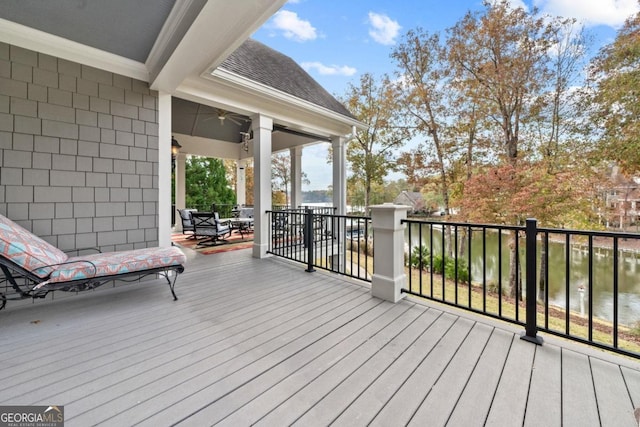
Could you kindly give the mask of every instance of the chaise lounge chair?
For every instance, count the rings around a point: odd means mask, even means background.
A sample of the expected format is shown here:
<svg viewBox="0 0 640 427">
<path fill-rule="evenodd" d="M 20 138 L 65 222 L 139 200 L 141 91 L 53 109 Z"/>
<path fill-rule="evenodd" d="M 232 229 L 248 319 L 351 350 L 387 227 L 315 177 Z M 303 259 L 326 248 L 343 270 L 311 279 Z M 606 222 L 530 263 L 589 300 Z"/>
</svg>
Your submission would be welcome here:
<svg viewBox="0 0 640 427">
<path fill-rule="evenodd" d="M 69 255 L 0 214 L 0 268 L 5 278 L 0 277 L 0 309 L 5 307 L 7 299 L 43 298 L 51 291 L 81 291 L 95 288 L 110 281 L 127 278 L 134 276 L 138 278 L 153 274 L 163 275 L 168 282 L 173 298 L 177 300 L 174 288 L 177 276 L 184 271 L 185 255 L 178 247 L 156 248 L 149 248 L 74 256 Z M 170 272 L 174 272 L 172 280 Z"/>
</svg>

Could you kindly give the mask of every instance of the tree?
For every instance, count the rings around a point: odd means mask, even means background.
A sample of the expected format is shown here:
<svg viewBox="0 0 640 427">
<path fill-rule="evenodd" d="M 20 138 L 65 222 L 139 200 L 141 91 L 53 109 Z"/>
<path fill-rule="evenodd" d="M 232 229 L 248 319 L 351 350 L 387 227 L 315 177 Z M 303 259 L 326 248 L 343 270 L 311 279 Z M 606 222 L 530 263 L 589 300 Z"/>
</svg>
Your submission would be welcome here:
<svg viewBox="0 0 640 427">
<path fill-rule="evenodd" d="M 370 204 L 373 183 L 382 184 L 384 177 L 391 171 L 395 169 L 394 151 L 399 149 L 407 137 L 406 129 L 399 126 L 397 96 L 395 88 L 388 77 L 383 77 L 379 83 L 371 74 L 365 73 L 361 77 L 359 86 L 349 85 L 344 101 L 347 107 L 358 120 L 366 124 L 367 128 L 356 133 L 347 146 L 346 154 L 354 179 L 350 182 L 360 182 L 364 188 L 364 204 L 366 209 Z"/>
<path fill-rule="evenodd" d="M 543 60 L 549 46 L 549 40 L 546 33 L 548 28 L 542 18 L 534 18 L 535 11 L 531 15 L 521 8 L 512 8 L 507 0 L 491 1 L 484 0 L 486 11 L 482 14 L 469 13 L 450 30 L 449 53 L 457 87 L 470 98 L 474 98 L 485 108 L 485 112 L 501 132 L 502 153 L 505 159 L 512 164 L 517 163 L 520 141 L 520 130 L 523 123 L 531 113 L 529 109 L 531 102 L 546 78 L 545 69 Z"/>
<path fill-rule="evenodd" d="M 548 31 L 549 27 L 542 18 L 534 18 L 536 11 L 529 15 L 523 8 L 512 8 L 507 0 L 484 1 L 486 10 L 482 13 L 469 13 L 450 30 L 449 53 L 457 87 L 469 98 L 475 99 L 501 133 L 501 145 L 497 152 L 508 166 L 496 169 L 501 175 L 491 174 L 486 176 L 498 178 L 500 186 L 497 190 L 506 198 L 502 202 L 504 215 L 509 213 L 510 194 L 516 195 L 520 192 L 518 163 L 520 146 L 520 129 L 532 115 L 531 105 L 547 77 L 544 58 L 549 47 Z M 516 275 L 518 258 L 515 247 L 515 232 L 510 243 L 510 284 L 512 296 L 520 296 L 520 282 Z M 518 223 L 522 220 L 514 211 L 512 216 L 503 218 L 501 222 Z M 493 208 L 493 203 L 501 198 L 494 196 L 489 199 L 488 208 Z M 465 188 L 465 195 L 470 190 Z M 484 190 L 478 187 L 477 192 Z"/>
<path fill-rule="evenodd" d="M 439 35 L 427 33 L 421 29 L 409 31 L 400 45 L 390 54 L 399 67 L 398 75 L 399 79 L 398 89 L 404 110 L 407 114 L 407 120 L 410 128 L 433 149 L 428 151 L 433 153 L 433 161 L 428 161 L 425 155 L 427 151 L 421 147 L 403 158 L 403 166 L 411 165 L 410 158 L 415 162 L 414 166 L 424 166 L 426 173 L 435 172 L 440 180 L 440 189 L 444 203 L 445 212 L 449 211 L 449 183 L 447 179 L 447 165 L 456 151 L 455 141 L 446 134 L 447 123 L 452 117 L 447 95 L 448 91 L 442 89 L 448 85 L 448 68 L 446 62 L 446 49 L 441 45 Z"/>
<path fill-rule="evenodd" d="M 427 182 L 429 178 L 429 172 L 427 166 L 427 160 L 428 156 L 426 152 L 426 148 L 423 144 L 419 144 L 416 148 L 401 153 L 397 159 L 397 169 L 405 175 L 409 191 L 420 191 Z"/>
<path fill-rule="evenodd" d="M 193 207 L 198 207 L 199 209 L 208 208 L 214 203 L 219 204 L 236 204 L 236 198 L 235 191 L 231 187 L 227 179 L 225 166 L 221 159 L 217 159 L 195 156 L 187 157 L 186 163 L 185 176 L 185 190 L 186 206 Z"/>
<path fill-rule="evenodd" d="M 246 205 L 252 206 L 254 203 L 254 171 L 253 162 L 252 160 L 246 163 L 245 170 L 245 181 L 246 201 Z"/>
<path fill-rule="evenodd" d="M 272 174 L 272 190 L 282 192 L 285 197 L 278 196 L 278 200 L 282 203 L 273 203 L 276 204 L 284 204 L 289 205 L 290 201 L 291 166 L 291 161 L 290 156 L 286 153 L 277 153 L 272 156 L 271 170 Z M 310 182 L 305 172 L 301 172 L 301 177 L 302 183 L 309 184 Z"/>
<path fill-rule="evenodd" d="M 581 159 L 581 156 L 566 156 L 567 151 L 571 150 L 575 153 L 580 147 L 576 144 L 578 137 L 577 117 L 578 105 L 580 99 L 577 92 L 571 90 L 583 69 L 586 47 L 589 41 L 583 27 L 577 25 L 576 21 L 571 19 L 556 19 L 547 33 L 550 41 L 550 47 L 547 52 L 549 68 L 549 84 L 547 90 L 539 96 L 536 103 L 537 115 L 535 122 L 538 127 L 542 158 L 546 161 L 549 172 L 561 170 L 565 160 L 572 157 Z M 566 146 L 570 141 L 571 147 Z"/>
<path fill-rule="evenodd" d="M 592 119 L 602 131 L 599 149 L 602 159 L 615 161 L 628 175 L 640 172 L 640 12 L 626 21 L 618 32 L 615 40 L 610 44 L 602 48 L 592 65 L 590 79 L 595 86 L 595 93 L 593 97 L 593 110 Z"/>
</svg>

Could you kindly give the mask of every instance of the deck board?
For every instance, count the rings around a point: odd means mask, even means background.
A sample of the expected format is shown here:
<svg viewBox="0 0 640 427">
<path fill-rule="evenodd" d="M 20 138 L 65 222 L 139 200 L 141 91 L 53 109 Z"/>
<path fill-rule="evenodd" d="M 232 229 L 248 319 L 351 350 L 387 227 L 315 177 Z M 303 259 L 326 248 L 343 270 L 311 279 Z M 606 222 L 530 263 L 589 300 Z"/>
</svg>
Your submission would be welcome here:
<svg viewBox="0 0 640 427">
<path fill-rule="evenodd" d="M 587 357 L 568 350 L 563 350 L 562 355 L 562 388 L 563 426 L 582 426 L 587 427 L 600 425 L 599 413 L 598 413 L 595 394 L 591 372 L 591 367 Z"/>
<path fill-rule="evenodd" d="M 548 345 L 545 345 L 537 347 L 532 368 L 530 371 L 531 379 L 524 423 L 525 426 L 551 426 L 562 425 L 562 379 L 561 348 Z"/>
<path fill-rule="evenodd" d="M 422 311 L 416 319 L 391 340 L 379 346 L 379 350 L 362 364 L 355 369 L 336 386 L 316 403 L 301 417 L 296 422 L 301 425 L 313 424 L 322 425 L 327 425 L 334 421 L 340 413 L 348 409 L 353 402 L 396 360 L 403 354 L 411 349 L 411 347 L 427 328 L 440 316 L 441 312 L 434 310 Z M 410 312 L 415 316 L 418 310 L 414 309 Z M 308 387 L 316 387 L 313 383 Z"/>
<path fill-rule="evenodd" d="M 367 425 L 379 413 L 402 386 L 411 376 L 413 372 L 435 347 L 442 338 L 453 326 L 458 318 L 447 314 L 442 314 L 431 324 L 427 328 L 414 343 L 387 367 L 351 404 L 348 408 L 339 414 L 334 422 L 338 425 Z"/>
<path fill-rule="evenodd" d="M 256 366 L 270 365 L 279 350 L 286 357 L 350 316 L 354 313 L 363 313 L 384 304 L 361 295 L 337 307 L 325 308 L 318 316 L 313 311 L 299 317 L 300 326 L 291 328 L 284 333 L 276 329 L 218 352 L 214 349 L 207 349 L 201 353 L 190 354 L 170 364 L 165 364 L 143 376 L 138 375 L 125 383 L 120 383 L 110 389 L 106 400 L 103 392 L 98 396 L 78 401 L 82 415 L 78 422 L 95 422 L 98 416 L 100 421 L 110 419 L 117 424 L 120 418 L 125 423 L 135 423 L 153 415 L 161 408 L 168 408 L 173 411 L 182 410 L 187 403 L 189 409 L 180 414 L 188 414 L 201 407 L 197 402 L 201 400 L 209 401 L 216 398 L 255 376 Z M 108 402 L 111 410 L 103 410 L 100 405 Z M 124 395 L 120 394 L 123 386 L 131 391 Z M 212 394 L 205 393 L 208 388 L 213 390 Z"/>
<path fill-rule="evenodd" d="M 277 407 L 277 419 L 284 425 L 294 422 L 298 416 L 304 412 L 308 403 L 317 401 L 325 389 L 331 385 L 322 384 L 322 379 L 328 379 L 332 382 L 336 381 L 342 376 L 350 372 L 349 363 L 359 363 L 359 359 L 366 358 L 368 354 L 373 354 L 377 349 L 363 349 L 368 343 L 371 348 L 376 337 L 393 333 L 405 326 L 411 316 L 404 316 L 409 308 L 395 306 L 381 314 L 375 321 L 367 323 L 356 329 L 347 336 L 337 337 L 327 336 L 324 343 L 318 342 L 286 361 L 267 371 L 249 386 L 242 387 L 234 391 L 234 396 L 229 395 L 189 419 L 196 423 L 218 422 L 251 400 L 269 391 L 271 395 L 288 397 L 298 389 L 303 389 Z M 328 370 L 332 373 L 329 375 L 321 375 Z M 231 423 L 225 420 L 227 425 L 239 425 Z M 314 384 L 305 388 L 312 380 Z"/>
<path fill-rule="evenodd" d="M 423 426 L 427 423 L 434 426 L 446 424 L 478 363 L 479 358 L 489 342 L 493 329 L 489 326 L 480 323 L 476 323 L 443 373 L 433 386 L 410 421 L 409 426 Z"/>
<path fill-rule="evenodd" d="M 190 254 L 190 261 L 176 288 L 180 300 L 174 302 L 164 280 L 149 280 L 35 301 L 10 301 L 0 317 L 0 404 L 65 405 L 66 426 L 105 425 L 257 425 L 346 426 L 375 425 L 543 425 L 547 426 L 574 425 L 636 426 L 633 410 L 640 405 L 640 362 L 547 336 L 542 347 L 521 340 L 515 326 L 408 298 L 394 305 L 371 297 L 367 286 L 324 272 L 306 273 L 303 266 L 276 259 L 255 260 L 250 250 L 206 256 Z"/>
<path fill-rule="evenodd" d="M 611 363 L 594 358 L 590 359 L 593 376 L 593 381 L 598 403 L 598 408 L 600 412 L 599 417 L 602 426 L 607 427 L 621 427 L 626 426 L 633 427 L 637 427 L 638 423 L 633 416 L 633 404 L 630 397 L 621 371 L 619 367 Z"/>
<path fill-rule="evenodd" d="M 472 373 L 468 382 L 455 405 L 455 409 L 447 421 L 449 425 L 464 425 L 465 427 L 482 426 L 487 418 L 493 399 L 496 390 L 513 340 L 513 335 L 504 331 L 494 329 Z"/>
<path fill-rule="evenodd" d="M 406 366 L 411 375 L 396 393 L 390 399 L 372 421 L 372 425 L 379 426 L 387 426 L 396 424 L 405 425 L 411 420 L 415 412 L 449 365 L 466 338 L 474 327 L 474 322 L 467 319 L 458 318 L 454 325 L 446 333 L 432 350 L 438 350 L 430 352 L 420 363 L 417 367 Z"/>
<path fill-rule="evenodd" d="M 536 346 L 513 335 L 507 358 L 502 369 L 497 387 L 494 393 L 491 407 L 484 423 L 491 426 L 504 424 L 504 420 L 510 420 L 514 425 L 523 426 L 524 418 L 528 400 L 530 380 Z"/>
</svg>

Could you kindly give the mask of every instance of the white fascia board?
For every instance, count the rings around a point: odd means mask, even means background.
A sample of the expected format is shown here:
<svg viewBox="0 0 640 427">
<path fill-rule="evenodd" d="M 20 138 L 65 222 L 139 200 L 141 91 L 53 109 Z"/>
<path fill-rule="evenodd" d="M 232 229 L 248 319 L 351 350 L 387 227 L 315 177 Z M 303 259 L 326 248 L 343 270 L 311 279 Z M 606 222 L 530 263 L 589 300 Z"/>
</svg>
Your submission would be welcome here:
<svg viewBox="0 0 640 427">
<path fill-rule="evenodd" d="M 239 160 L 243 152 L 245 151 L 241 149 L 241 144 L 224 141 L 208 139 L 201 137 L 182 134 L 178 133 L 174 133 L 173 136 L 178 140 L 182 147 L 181 152 L 187 154 L 215 158 Z"/>
<path fill-rule="evenodd" d="M 291 95 L 287 93 L 231 72 L 221 69 L 216 69 L 210 76 L 202 76 L 206 78 L 219 78 L 229 83 L 234 86 L 238 86 L 263 96 L 267 99 L 274 101 L 280 104 L 285 104 L 311 112 L 315 116 L 319 115 L 348 125 L 364 128 L 364 124 L 356 120 L 333 111 L 327 108 Z"/>
<path fill-rule="evenodd" d="M 277 0 L 273 1 L 257 0 L 232 1 L 226 0 L 209 0 L 202 9 L 187 32 L 151 84 L 151 89 L 172 92 L 189 76 L 197 75 L 216 67 L 284 4 L 287 0 Z"/>
<path fill-rule="evenodd" d="M 148 82 L 149 76 L 145 64 L 91 47 L 10 21 L 0 19 L 0 41 L 13 45 L 45 54 L 129 77 L 143 81 Z"/>
<path fill-rule="evenodd" d="M 176 91 L 175 95 L 195 102 L 227 109 L 250 116 L 257 113 L 272 117 L 278 124 L 285 125 L 304 132 L 308 132 L 327 137 L 350 134 L 354 125 L 361 130 L 365 126 L 358 121 L 312 103 L 290 95 L 286 93 L 226 71 L 216 71 L 214 75 L 188 79 Z"/>
<path fill-rule="evenodd" d="M 169 48 L 171 41 L 178 31 L 193 4 L 193 0 L 182 0 L 175 3 L 160 32 L 157 37 L 145 63 L 151 75 L 150 79 L 154 79 L 154 70 L 161 69 L 163 57 Z"/>
</svg>

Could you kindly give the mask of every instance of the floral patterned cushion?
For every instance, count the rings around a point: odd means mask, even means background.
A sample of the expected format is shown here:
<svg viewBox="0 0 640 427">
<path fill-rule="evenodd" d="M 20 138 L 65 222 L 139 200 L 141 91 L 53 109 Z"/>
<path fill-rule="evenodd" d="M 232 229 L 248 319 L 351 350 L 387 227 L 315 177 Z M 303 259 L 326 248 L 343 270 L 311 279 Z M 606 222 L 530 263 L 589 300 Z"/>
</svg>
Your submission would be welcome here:
<svg viewBox="0 0 640 427">
<path fill-rule="evenodd" d="M 0 214 L 0 255 L 8 259 L 41 278 L 46 278 L 56 267 L 47 267 L 65 262 L 68 258 L 67 254 Z"/>
<path fill-rule="evenodd" d="M 81 280 L 94 277 L 102 277 L 135 272 L 151 269 L 184 264 L 187 258 L 182 251 L 176 247 L 161 248 L 157 247 L 116 252 L 100 253 L 68 258 L 66 262 L 51 273 L 48 283 L 66 282 L 76 280 Z"/>
</svg>

